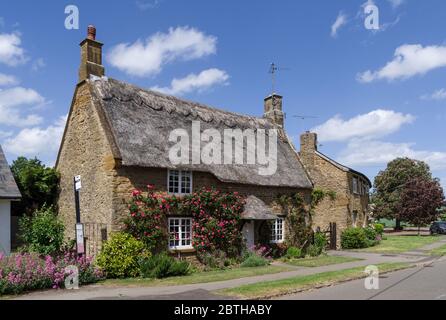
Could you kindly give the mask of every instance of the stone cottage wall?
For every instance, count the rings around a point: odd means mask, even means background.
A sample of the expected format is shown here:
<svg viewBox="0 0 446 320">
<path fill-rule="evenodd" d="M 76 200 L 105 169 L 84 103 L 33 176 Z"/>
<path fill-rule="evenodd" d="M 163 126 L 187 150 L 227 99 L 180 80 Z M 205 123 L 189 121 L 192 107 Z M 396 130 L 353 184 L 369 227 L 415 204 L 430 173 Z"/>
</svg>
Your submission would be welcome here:
<svg viewBox="0 0 446 320">
<path fill-rule="evenodd" d="M 322 202 L 314 209 L 313 222 L 314 229 L 318 227 L 323 231 L 328 229 L 330 223 L 337 223 L 337 238 L 340 239 L 340 233 L 348 227 L 349 223 L 348 219 L 349 215 L 350 192 L 348 182 L 348 174 L 334 166 L 324 159 L 316 155 L 315 154 L 314 165 L 311 174 L 315 187 L 327 191 L 333 191 L 337 194 L 334 200 L 327 196 L 326 196 Z"/>
<path fill-rule="evenodd" d="M 131 197 L 131 192 L 135 189 L 146 190 L 146 186 L 149 184 L 155 185 L 156 191 L 167 191 L 168 173 L 168 169 L 133 167 L 120 167 L 116 169 L 113 184 L 113 230 L 120 230 L 123 218 L 128 214 L 128 203 Z M 214 187 L 219 190 L 223 191 L 238 192 L 243 196 L 254 195 L 265 202 L 266 204 L 271 206 L 272 211 L 278 215 L 283 214 L 275 203 L 280 195 L 292 195 L 298 192 L 302 194 L 308 203 L 311 195 L 311 190 L 295 188 L 269 187 L 254 186 L 222 182 L 210 173 L 202 172 L 193 172 L 193 190 L 198 190 L 204 187 Z"/>
<path fill-rule="evenodd" d="M 91 96 L 86 82 L 79 85 L 75 94 L 67 126 L 63 145 L 61 149 L 57 165 L 57 169 L 61 175 L 59 201 L 58 199 L 59 215 L 66 228 L 66 240 L 75 239 L 75 207 L 73 187 L 73 178 L 77 175 L 82 175 L 82 188 L 80 194 L 81 221 L 85 224 L 87 251 L 93 254 L 100 249 L 101 241 L 105 228 L 107 233 L 111 229 L 112 207 L 112 188 L 114 160 L 103 128 L 100 124 L 99 114 L 91 101 Z"/>
</svg>

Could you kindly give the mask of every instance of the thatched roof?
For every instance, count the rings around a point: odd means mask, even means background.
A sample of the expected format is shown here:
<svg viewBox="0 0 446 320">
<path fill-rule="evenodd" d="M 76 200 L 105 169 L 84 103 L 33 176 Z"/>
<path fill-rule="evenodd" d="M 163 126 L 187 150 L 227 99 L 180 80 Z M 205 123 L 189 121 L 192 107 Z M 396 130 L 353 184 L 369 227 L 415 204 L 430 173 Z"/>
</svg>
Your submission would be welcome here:
<svg viewBox="0 0 446 320">
<path fill-rule="evenodd" d="M 0 199 L 17 200 L 21 198 L 21 195 L 19 190 L 14 179 L 9 166 L 7 160 L 0 145 Z"/>
<path fill-rule="evenodd" d="M 242 219 L 247 220 L 275 220 L 279 217 L 272 213 L 270 208 L 260 199 L 254 196 L 249 196 L 246 200 L 246 205 L 245 203 L 244 211 L 242 214 Z"/>
<path fill-rule="evenodd" d="M 228 112 L 147 90 L 125 83 L 104 77 L 88 79 L 95 104 L 105 120 L 105 128 L 111 137 L 116 158 L 120 159 L 123 166 L 131 166 L 175 169 L 210 172 L 223 182 L 229 182 L 254 185 L 307 188 L 313 187 L 300 161 L 296 152 L 287 138 L 282 136 L 278 140 L 278 146 L 277 173 L 271 176 L 263 176 L 258 173 L 259 165 L 209 165 L 203 164 L 174 166 L 169 159 L 169 149 L 174 144 L 169 142 L 169 134 L 176 129 L 185 129 L 191 137 L 192 121 L 200 121 L 202 132 L 207 129 L 217 129 L 223 137 L 223 129 L 273 129 L 273 124 L 266 119 Z"/>
</svg>

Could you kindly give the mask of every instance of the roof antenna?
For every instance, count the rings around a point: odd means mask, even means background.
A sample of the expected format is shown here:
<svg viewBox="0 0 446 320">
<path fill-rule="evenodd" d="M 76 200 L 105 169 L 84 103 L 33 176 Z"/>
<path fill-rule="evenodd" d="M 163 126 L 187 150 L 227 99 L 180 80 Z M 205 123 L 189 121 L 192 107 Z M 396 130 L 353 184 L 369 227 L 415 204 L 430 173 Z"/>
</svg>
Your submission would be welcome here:
<svg viewBox="0 0 446 320">
<path fill-rule="evenodd" d="M 269 73 L 271 74 L 272 80 L 272 94 L 273 96 L 276 92 L 275 93 L 276 85 L 276 74 L 278 71 L 282 71 L 291 70 L 288 68 L 280 68 L 273 62 L 272 64 L 271 62 Z"/>
</svg>

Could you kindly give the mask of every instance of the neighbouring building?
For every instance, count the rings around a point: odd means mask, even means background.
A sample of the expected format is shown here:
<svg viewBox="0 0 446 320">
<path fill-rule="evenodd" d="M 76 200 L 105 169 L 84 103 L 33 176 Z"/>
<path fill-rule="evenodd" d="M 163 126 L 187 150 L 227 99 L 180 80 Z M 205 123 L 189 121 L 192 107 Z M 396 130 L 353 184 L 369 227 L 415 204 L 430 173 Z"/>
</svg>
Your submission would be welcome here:
<svg viewBox="0 0 446 320">
<path fill-rule="evenodd" d="M 0 253 L 10 254 L 11 248 L 11 201 L 18 201 L 21 199 L 21 195 L 1 147 L 0 145 Z"/>
<path fill-rule="evenodd" d="M 338 163 L 322 153 L 318 149 L 317 133 L 306 132 L 301 137 L 300 158 L 310 176 L 315 188 L 320 190 L 327 194 L 331 194 L 331 196 L 325 196 L 316 208 L 313 217 L 313 228 L 318 228 L 324 231 L 329 227 L 330 223 L 336 223 L 337 227 L 337 238 L 339 239 L 341 232 L 348 227 L 361 227 L 367 225 L 369 216 L 369 192 L 372 186 L 371 182 L 366 175 Z"/>
<path fill-rule="evenodd" d="M 87 38 L 81 44 L 81 64 L 79 72 L 79 82 L 76 87 L 56 165 L 61 175 L 59 202 L 59 215 L 65 224 L 68 238 L 74 238 L 75 215 L 75 202 L 73 188 L 73 177 L 79 175 L 83 178 L 80 196 L 81 221 L 85 224 L 86 245 L 88 254 L 96 254 L 109 233 L 122 227 L 122 218 L 128 214 L 128 203 L 133 189 L 143 189 L 149 184 L 154 184 L 157 190 L 179 195 L 188 194 L 203 187 L 215 187 L 223 191 L 237 191 L 248 199 L 243 217 L 244 221 L 243 232 L 248 245 L 256 244 L 263 223 L 273 221 L 271 240 L 275 243 L 285 241 L 285 213 L 274 204 L 279 196 L 300 193 L 305 201 L 309 203 L 313 185 L 283 127 L 282 97 L 274 94 L 264 99 L 264 117 L 255 117 L 229 112 L 144 89 L 116 80 L 105 77 L 105 70 L 102 64 L 102 44 L 95 40 L 96 30 L 90 25 Z M 191 127 L 194 121 L 200 121 L 200 132 L 209 129 L 214 129 L 223 136 L 226 129 L 278 130 L 277 153 L 277 172 L 267 176 L 259 174 L 259 165 L 244 164 L 222 165 L 191 164 L 187 165 L 174 165 L 169 159 L 169 136 L 172 131 L 179 129 L 185 130 L 189 136 L 193 135 Z M 168 220 L 167 230 L 175 232 L 180 238 L 169 244 L 169 250 L 189 252 L 193 249 L 191 243 L 191 218 L 172 215 Z M 249 156 L 249 148 L 243 143 L 243 155 Z"/>
</svg>

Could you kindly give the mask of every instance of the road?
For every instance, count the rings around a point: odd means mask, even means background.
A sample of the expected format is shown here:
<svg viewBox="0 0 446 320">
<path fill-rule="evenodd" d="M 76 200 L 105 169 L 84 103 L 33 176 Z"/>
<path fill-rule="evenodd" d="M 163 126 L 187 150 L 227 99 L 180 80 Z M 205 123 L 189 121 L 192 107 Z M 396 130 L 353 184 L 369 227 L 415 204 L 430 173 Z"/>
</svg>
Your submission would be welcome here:
<svg viewBox="0 0 446 320">
<path fill-rule="evenodd" d="M 286 296 L 279 298 L 282 300 L 446 300 L 446 256 L 424 267 L 418 267 L 384 275 L 380 278 L 379 282 L 380 290 L 365 290 L 364 280 L 360 280 L 349 282 L 331 287 L 316 290 L 293 295 Z"/>
</svg>

